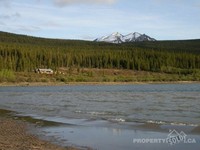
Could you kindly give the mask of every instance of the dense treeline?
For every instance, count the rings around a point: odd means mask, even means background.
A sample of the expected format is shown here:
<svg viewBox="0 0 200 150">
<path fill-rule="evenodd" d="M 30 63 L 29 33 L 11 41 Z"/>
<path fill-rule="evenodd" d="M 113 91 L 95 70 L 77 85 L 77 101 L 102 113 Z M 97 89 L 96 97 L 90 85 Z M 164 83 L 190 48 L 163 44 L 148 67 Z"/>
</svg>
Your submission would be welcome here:
<svg viewBox="0 0 200 150">
<path fill-rule="evenodd" d="M 122 44 L 121 45 L 105 43 L 100 43 L 84 41 L 66 40 L 61 40 L 38 38 L 13 34 L 2 32 L 0 32 L 0 70 L 5 69 L 11 70 L 19 72 L 29 71 L 33 71 L 34 69 L 39 67 L 44 68 L 51 68 L 55 70 L 61 67 L 65 67 L 90 68 L 110 68 L 125 69 L 172 73 L 179 73 L 188 74 L 196 69 L 200 69 L 200 40 L 181 41 L 151 42 L 146 42 Z"/>
<path fill-rule="evenodd" d="M 163 50 L 171 51 L 182 52 L 196 53 L 196 54 L 200 53 L 200 40 L 178 40 L 174 41 L 160 41 L 152 42 L 148 41 L 144 42 L 128 43 L 124 44 L 127 45 L 143 48 L 146 49 Z"/>
</svg>

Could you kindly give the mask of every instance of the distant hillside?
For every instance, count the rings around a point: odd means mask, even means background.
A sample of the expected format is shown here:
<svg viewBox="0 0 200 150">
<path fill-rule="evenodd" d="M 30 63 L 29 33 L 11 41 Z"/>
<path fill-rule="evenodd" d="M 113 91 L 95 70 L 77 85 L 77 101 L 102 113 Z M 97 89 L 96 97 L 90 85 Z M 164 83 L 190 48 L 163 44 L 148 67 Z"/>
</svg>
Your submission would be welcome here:
<svg viewBox="0 0 200 150">
<path fill-rule="evenodd" d="M 90 41 L 72 40 L 51 39 L 34 37 L 3 32 L 0 32 L 0 70 L 10 70 L 19 72 L 32 71 L 36 68 L 40 67 L 43 68 L 51 68 L 55 70 L 61 67 L 68 68 L 92 68 L 125 69 L 140 71 L 162 72 L 180 74 L 191 74 L 198 71 L 200 68 L 200 40 L 169 41 L 152 41 L 128 43 L 117 44 L 97 42 Z"/>
<path fill-rule="evenodd" d="M 72 45 L 72 46 L 76 44 L 82 45 L 83 44 L 87 44 L 91 45 L 93 43 L 86 41 L 76 40 L 72 40 L 56 39 L 52 39 L 36 37 L 24 35 L 16 34 L 11 33 L 3 32 L 0 31 L 0 42 L 6 43 L 17 44 L 35 44 L 45 46 L 59 46 Z"/>
<path fill-rule="evenodd" d="M 16 44 L 31 45 L 35 45 L 46 46 L 51 47 L 49 46 L 55 47 L 84 46 L 92 46 L 90 47 L 97 46 L 103 46 L 103 47 L 107 46 L 111 46 L 116 47 L 116 45 L 111 43 L 99 43 L 91 41 L 75 40 L 54 39 L 42 38 L 29 36 L 16 34 L 11 33 L 3 32 L 0 31 L 0 42 L 3 43 Z M 196 39 L 194 40 L 184 40 L 164 41 L 147 41 L 141 42 L 127 43 L 123 43 L 118 46 L 119 48 L 123 46 L 128 48 L 132 47 L 137 48 L 141 48 L 159 50 L 181 51 L 190 52 L 200 52 L 200 39 Z"/>
</svg>

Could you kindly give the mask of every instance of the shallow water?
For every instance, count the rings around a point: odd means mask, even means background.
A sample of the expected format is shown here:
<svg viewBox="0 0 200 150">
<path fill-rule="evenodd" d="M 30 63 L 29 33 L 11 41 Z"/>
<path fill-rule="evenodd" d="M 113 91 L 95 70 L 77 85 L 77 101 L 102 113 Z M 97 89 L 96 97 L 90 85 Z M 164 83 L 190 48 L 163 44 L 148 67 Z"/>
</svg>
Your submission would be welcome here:
<svg viewBox="0 0 200 150">
<path fill-rule="evenodd" d="M 165 139 L 167 138 L 169 133 L 152 131 L 146 130 L 141 130 L 128 128 L 112 127 L 107 126 L 107 127 L 85 126 L 68 126 L 66 127 L 62 126 L 64 127 L 52 128 L 47 128 L 43 130 L 48 136 L 54 136 L 65 144 L 75 144 L 79 146 L 86 147 L 91 147 L 96 150 L 131 150 L 135 149 L 140 150 L 157 150 L 155 149 L 161 150 L 159 149 L 166 150 L 186 150 L 190 149 L 195 150 L 199 150 L 200 142 L 200 136 L 196 135 L 187 135 L 187 138 L 195 139 L 196 143 L 192 143 L 188 144 L 183 142 L 172 145 L 168 143 L 133 143 L 134 138 L 135 139 Z"/>
<path fill-rule="evenodd" d="M 124 149 L 129 149 L 133 148 L 133 144 L 129 141 L 134 137 L 141 137 L 146 134 L 166 136 L 166 133 L 145 131 L 132 128 L 130 130 L 130 126 L 142 123 L 152 123 L 162 125 L 173 125 L 190 126 L 197 127 L 200 123 L 200 84 L 145 84 L 143 85 L 90 85 L 58 86 L 54 86 L 48 87 L 44 86 L 40 87 L 0 87 L 0 108 L 15 111 L 22 115 L 32 116 L 36 118 L 66 123 L 72 125 L 65 127 L 49 128 L 43 129 L 50 135 L 55 135 L 62 139 L 68 139 L 68 144 L 70 141 L 74 144 L 90 146 L 97 149 L 109 149 L 110 138 L 113 139 L 113 148 L 118 147 L 124 147 Z M 136 131 L 139 134 L 135 134 Z M 84 141 L 82 138 L 83 135 Z"/>
</svg>

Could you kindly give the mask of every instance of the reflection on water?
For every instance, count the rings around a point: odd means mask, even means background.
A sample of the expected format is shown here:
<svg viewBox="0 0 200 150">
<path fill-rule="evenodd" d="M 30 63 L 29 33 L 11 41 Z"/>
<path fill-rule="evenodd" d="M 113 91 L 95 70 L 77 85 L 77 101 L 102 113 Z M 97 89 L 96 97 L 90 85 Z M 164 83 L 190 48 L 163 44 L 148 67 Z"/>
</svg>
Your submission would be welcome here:
<svg viewBox="0 0 200 150">
<path fill-rule="evenodd" d="M 169 133 L 167 132 L 162 132 L 148 131 L 132 129 L 129 128 L 123 129 L 112 127 L 97 127 L 91 126 L 93 127 L 83 126 L 66 126 L 68 127 L 48 128 L 42 130 L 49 136 L 53 136 L 59 139 L 62 139 L 63 142 L 69 144 L 87 147 L 91 147 L 96 150 L 112 150 L 110 149 L 119 150 L 131 150 L 135 149 L 140 150 L 153 150 L 157 149 L 168 150 L 185 150 L 189 149 L 198 150 L 200 145 L 199 141 L 200 137 L 197 135 L 188 135 L 189 138 L 194 138 L 197 142 L 198 143 L 191 144 L 187 144 L 179 143 L 172 146 L 167 143 L 155 144 L 144 143 L 142 144 L 137 144 L 133 143 L 133 139 L 166 139 Z"/>
</svg>

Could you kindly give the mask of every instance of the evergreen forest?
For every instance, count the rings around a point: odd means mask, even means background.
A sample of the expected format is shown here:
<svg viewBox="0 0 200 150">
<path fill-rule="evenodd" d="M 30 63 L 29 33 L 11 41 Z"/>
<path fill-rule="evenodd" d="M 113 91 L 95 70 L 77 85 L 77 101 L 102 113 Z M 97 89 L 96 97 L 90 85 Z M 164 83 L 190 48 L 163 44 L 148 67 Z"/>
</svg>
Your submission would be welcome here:
<svg viewBox="0 0 200 150">
<path fill-rule="evenodd" d="M 15 72 L 33 72 L 34 69 L 39 68 L 50 68 L 57 71 L 60 68 L 87 68 L 110 69 L 122 69 L 138 71 L 159 72 L 171 74 L 191 74 L 198 73 L 200 69 L 200 40 L 191 40 L 169 41 L 142 42 L 115 44 L 99 42 L 75 40 L 49 39 L 15 34 L 4 32 L 0 32 L 0 71 L 5 70 L 9 70 Z"/>
</svg>

